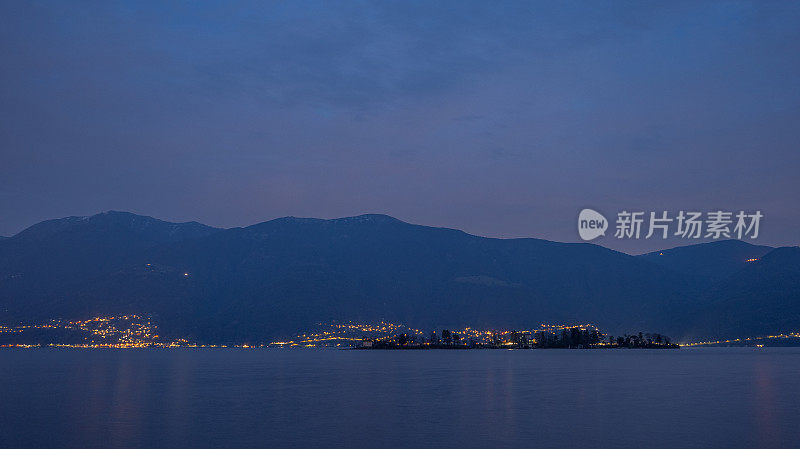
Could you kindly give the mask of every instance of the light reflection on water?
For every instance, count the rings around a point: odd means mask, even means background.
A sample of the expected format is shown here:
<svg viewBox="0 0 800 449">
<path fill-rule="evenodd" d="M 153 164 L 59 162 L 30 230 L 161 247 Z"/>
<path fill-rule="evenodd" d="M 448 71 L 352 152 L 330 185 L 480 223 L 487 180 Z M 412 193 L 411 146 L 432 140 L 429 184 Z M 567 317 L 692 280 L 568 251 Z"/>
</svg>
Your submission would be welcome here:
<svg viewBox="0 0 800 449">
<path fill-rule="evenodd" d="M 607 447 L 800 447 L 800 381 L 800 348 L 707 348 L 678 350 L 392 351 L 169 349 L 137 350 L 0 350 L 0 447 L 383 447 L 442 446 L 481 447 L 580 446 Z"/>
</svg>

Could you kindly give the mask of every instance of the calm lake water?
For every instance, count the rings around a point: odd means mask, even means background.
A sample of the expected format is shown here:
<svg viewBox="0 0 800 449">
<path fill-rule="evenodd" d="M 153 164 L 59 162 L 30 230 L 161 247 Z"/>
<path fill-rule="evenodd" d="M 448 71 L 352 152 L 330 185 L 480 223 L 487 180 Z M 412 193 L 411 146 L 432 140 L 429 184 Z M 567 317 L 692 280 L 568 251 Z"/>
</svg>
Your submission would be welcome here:
<svg viewBox="0 0 800 449">
<path fill-rule="evenodd" d="M 674 350 L 394 351 L 167 349 L 131 350 L 0 350 L 0 447 L 171 447 L 555 447 L 800 447 L 800 348 L 711 348 Z"/>
</svg>

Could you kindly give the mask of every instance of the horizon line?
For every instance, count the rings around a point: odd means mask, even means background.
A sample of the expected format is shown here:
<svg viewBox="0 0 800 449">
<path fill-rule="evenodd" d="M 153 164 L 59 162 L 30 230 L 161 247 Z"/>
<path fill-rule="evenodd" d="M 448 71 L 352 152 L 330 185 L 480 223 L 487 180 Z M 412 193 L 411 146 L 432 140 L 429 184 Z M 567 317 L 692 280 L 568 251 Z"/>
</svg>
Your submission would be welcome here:
<svg viewBox="0 0 800 449">
<path fill-rule="evenodd" d="M 473 234 L 457 228 L 442 226 L 434 226 L 409 222 L 384 213 L 368 213 L 332 218 L 306 217 L 290 215 L 266 220 L 243 226 L 223 227 L 211 226 L 196 220 L 186 221 L 171 221 L 147 215 L 121 210 L 107 210 L 90 215 L 72 215 L 58 218 L 46 219 L 30 225 L 10 236 L 0 236 L 0 240 L 13 238 L 23 233 L 33 227 L 43 223 L 69 219 L 77 219 L 84 220 L 110 214 L 123 214 L 160 221 L 166 223 L 179 225 L 184 224 L 196 224 L 222 231 L 248 228 L 276 221 L 290 219 L 316 221 L 338 221 L 350 219 L 373 217 L 380 217 L 411 226 L 418 226 L 436 229 L 445 229 L 460 232 L 474 237 L 498 240 L 539 240 L 547 242 L 569 245 L 578 245 L 582 244 L 591 245 L 634 257 L 682 248 L 700 245 L 727 242 L 739 242 L 752 246 L 761 246 L 776 249 L 784 246 L 763 245 L 747 242 L 743 240 L 731 238 L 722 240 L 705 240 L 684 245 L 677 245 L 635 254 L 611 248 L 595 242 L 567 242 L 536 237 L 493 237 Z M 796 247 L 800 245 L 788 245 L 785 247 Z"/>
</svg>

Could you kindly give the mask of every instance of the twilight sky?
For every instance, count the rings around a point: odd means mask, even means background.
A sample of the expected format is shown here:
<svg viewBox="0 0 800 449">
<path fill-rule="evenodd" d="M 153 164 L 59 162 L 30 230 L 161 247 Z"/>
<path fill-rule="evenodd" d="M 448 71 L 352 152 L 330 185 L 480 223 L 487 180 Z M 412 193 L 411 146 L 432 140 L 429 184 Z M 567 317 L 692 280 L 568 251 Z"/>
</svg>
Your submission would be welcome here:
<svg viewBox="0 0 800 449">
<path fill-rule="evenodd" d="M 0 235 L 11 235 L 40 220 L 121 209 L 173 221 L 195 220 L 219 227 L 241 226 L 287 215 L 327 218 L 381 212 L 415 223 L 458 228 L 479 235 L 577 241 L 577 212 L 587 206 L 614 218 L 619 210 L 761 210 L 764 214 L 758 244 L 795 245 L 800 244 L 800 2 L 443 2 L 161 2 L 53 2 L 0 0 Z M 686 240 L 616 240 L 610 231 L 598 244 L 633 253 L 691 243 Z"/>
</svg>

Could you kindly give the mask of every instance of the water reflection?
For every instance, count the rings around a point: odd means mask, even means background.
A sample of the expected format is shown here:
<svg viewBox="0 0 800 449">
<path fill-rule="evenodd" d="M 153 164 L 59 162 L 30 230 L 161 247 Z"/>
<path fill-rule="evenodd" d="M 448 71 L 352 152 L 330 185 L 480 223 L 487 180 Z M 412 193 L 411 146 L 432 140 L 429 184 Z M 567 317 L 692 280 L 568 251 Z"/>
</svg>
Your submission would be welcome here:
<svg viewBox="0 0 800 449">
<path fill-rule="evenodd" d="M 0 447 L 312 447 L 511 446 L 784 447 L 800 445 L 800 431 L 794 421 L 800 412 L 800 386 L 794 377 L 800 370 L 800 350 L 791 348 L 758 350 L 711 348 L 674 351 L 367 351 L 216 350 L 0 351 Z"/>
<path fill-rule="evenodd" d="M 755 364 L 755 380 L 754 384 L 755 418 L 757 427 L 758 443 L 758 447 L 763 448 L 779 447 L 779 442 L 781 438 L 780 431 L 777 425 L 776 406 L 777 408 L 773 383 L 775 374 L 769 359 L 759 357 Z"/>
</svg>

